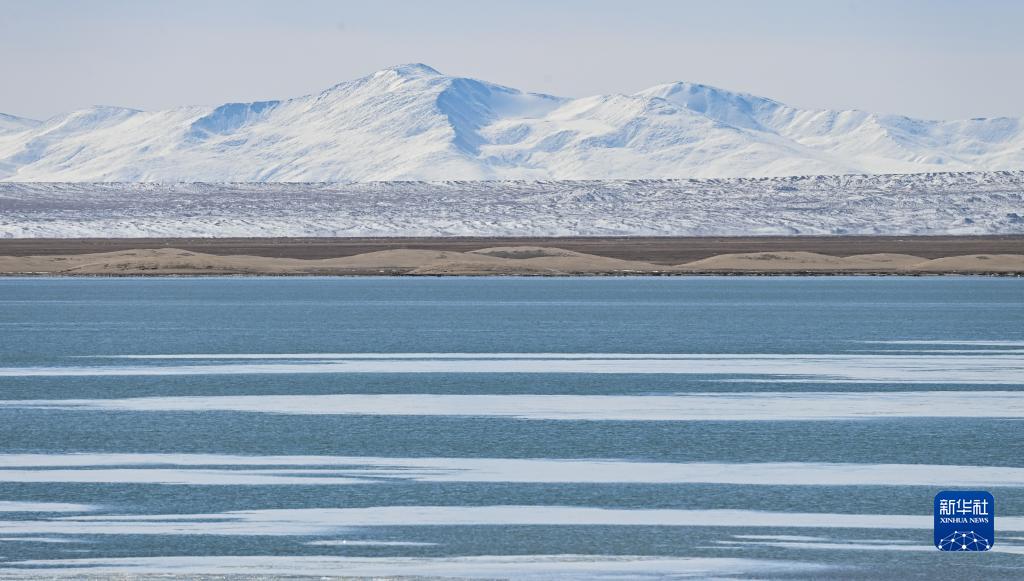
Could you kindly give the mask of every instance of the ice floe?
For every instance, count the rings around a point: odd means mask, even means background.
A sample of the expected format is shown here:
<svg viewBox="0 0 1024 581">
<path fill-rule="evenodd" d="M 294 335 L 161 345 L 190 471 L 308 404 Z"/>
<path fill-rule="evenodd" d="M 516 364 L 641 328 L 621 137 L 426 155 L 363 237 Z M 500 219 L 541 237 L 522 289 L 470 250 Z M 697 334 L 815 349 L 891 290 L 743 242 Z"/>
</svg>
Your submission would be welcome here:
<svg viewBox="0 0 1024 581">
<path fill-rule="evenodd" d="M 248 456 L 188 454 L 9 454 L 0 456 L 0 482 L 45 482 L 88 483 L 103 482 L 208 485 L 310 485 L 381 484 L 393 481 L 511 483 L 612 483 L 709 484 L 839 486 L 919 486 L 1024 487 L 1024 467 L 905 464 L 812 463 L 678 463 L 629 461 L 603 459 L 412 458 L 321 456 Z"/>
<path fill-rule="evenodd" d="M 918 392 L 733 392 L 666 395 L 484 395 L 386 394 L 207 396 L 151 397 L 109 399 L 0 400 L 0 408 L 150 412 L 234 412 L 315 415 L 441 416 L 498 417 L 537 420 L 680 421 L 757 421 L 848 420 L 919 417 L 946 418 L 1024 418 L 1024 392 L 1006 391 L 922 391 Z"/>
</svg>

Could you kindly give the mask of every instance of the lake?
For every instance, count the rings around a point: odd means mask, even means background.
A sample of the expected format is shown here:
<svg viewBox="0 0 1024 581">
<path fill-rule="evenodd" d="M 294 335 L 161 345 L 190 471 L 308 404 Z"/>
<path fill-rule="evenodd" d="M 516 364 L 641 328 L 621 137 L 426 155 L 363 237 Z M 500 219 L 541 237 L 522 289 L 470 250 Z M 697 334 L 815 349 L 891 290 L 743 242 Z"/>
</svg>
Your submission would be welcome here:
<svg viewBox="0 0 1024 581">
<path fill-rule="evenodd" d="M 979 277 L 641 277 L 633 278 L 0 278 L 0 576 L 133 574 L 408 575 L 551 577 L 891 578 L 1021 578 L 1024 549 L 1024 279 Z M 985 553 L 945 554 L 932 545 L 932 497 L 946 489 L 989 490 L 997 505 L 995 548 Z"/>
</svg>

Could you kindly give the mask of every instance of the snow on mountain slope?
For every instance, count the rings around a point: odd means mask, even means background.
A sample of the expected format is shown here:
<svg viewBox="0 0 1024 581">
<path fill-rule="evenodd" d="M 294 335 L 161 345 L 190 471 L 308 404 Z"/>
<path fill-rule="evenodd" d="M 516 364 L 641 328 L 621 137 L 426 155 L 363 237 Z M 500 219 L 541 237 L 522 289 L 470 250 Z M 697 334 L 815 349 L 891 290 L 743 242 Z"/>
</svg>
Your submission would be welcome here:
<svg viewBox="0 0 1024 581">
<path fill-rule="evenodd" d="M 20 133 L 25 132 L 39 125 L 39 121 L 0 113 L 0 140 L 5 135 Z M 14 173 L 19 166 L 8 160 L 0 159 L 0 180 L 4 176 Z"/>
<path fill-rule="evenodd" d="M 894 115 L 878 115 L 860 111 L 800 110 L 768 99 L 690 83 L 675 83 L 654 87 L 638 94 L 660 97 L 729 125 L 773 133 L 798 144 L 845 160 L 864 173 L 920 172 L 922 167 L 931 166 L 933 170 L 959 170 L 967 168 L 1010 169 L 1024 168 L 1024 123 L 1021 119 L 1001 118 L 958 121 L 929 121 Z"/>
<path fill-rule="evenodd" d="M 172 184 L 136 183 L 0 183 L 0 237 L 206 237 L 317 236 L 513 236 L 851 234 L 1024 234 L 1024 172 L 991 172 L 689 180 L 428 182 Z"/>
<path fill-rule="evenodd" d="M 856 111 L 800 110 L 765 98 L 689 83 L 660 85 L 632 95 L 607 95 L 570 99 L 529 93 L 473 79 L 446 76 L 423 64 L 395 66 L 330 88 L 318 94 L 284 100 L 144 112 L 112 107 L 94 107 L 38 123 L 0 116 L 0 181 L 316 181 L 669 178 L 730 177 L 1024 169 L 1024 120 L 1007 118 L 936 122 Z"/>
<path fill-rule="evenodd" d="M 12 133 L 24 131 L 32 128 L 38 126 L 41 122 L 31 119 L 23 118 L 0 113 L 0 134 Z"/>
</svg>

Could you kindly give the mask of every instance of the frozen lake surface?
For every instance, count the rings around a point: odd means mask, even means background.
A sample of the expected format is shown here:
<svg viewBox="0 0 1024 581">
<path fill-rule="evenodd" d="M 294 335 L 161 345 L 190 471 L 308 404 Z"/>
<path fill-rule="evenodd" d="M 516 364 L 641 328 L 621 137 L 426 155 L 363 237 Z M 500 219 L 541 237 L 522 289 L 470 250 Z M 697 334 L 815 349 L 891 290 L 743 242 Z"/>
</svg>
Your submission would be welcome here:
<svg viewBox="0 0 1024 581">
<path fill-rule="evenodd" d="M 619 279 L 422 278 L 0 279 L 0 577 L 147 575 L 429 575 L 458 577 L 579 578 L 663 577 L 904 579 L 909 577 L 1020 578 L 1024 539 L 1024 464 L 1020 452 L 1024 391 L 1024 280 L 998 278 L 686 277 Z M 995 549 L 985 554 L 945 555 L 932 548 L 932 497 L 942 489 L 988 489 L 998 503 Z"/>
</svg>

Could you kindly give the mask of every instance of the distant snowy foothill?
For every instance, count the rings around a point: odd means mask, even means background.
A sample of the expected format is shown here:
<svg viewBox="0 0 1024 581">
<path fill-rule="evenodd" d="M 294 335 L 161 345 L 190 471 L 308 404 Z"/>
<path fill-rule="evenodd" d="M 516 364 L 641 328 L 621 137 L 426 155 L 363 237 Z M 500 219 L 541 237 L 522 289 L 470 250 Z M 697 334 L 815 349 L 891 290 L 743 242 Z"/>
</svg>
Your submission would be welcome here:
<svg viewBox="0 0 1024 581">
<path fill-rule="evenodd" d="M 0 238 L 370 236 L 568 236 L 644 235 L 659 236 L 808 235 L 905 235 L 1024 234 L 1024 172 L 988 172 L 853 176 L 826 176 L 690 180 L 413 182 L 333 183 L 175 183 L 0 183 Z"/>
<path fill-rule="evenodd" d="M 857 111 L 801 110 L 761 97 L 683 82 L 661 85 L 630 95 L 603 95 L 574 99 L 529 93 L 477 80 L 447 76 L 421 63 L 385 69 L 316 94 L 282 101 L 225 104 L 217 107 L 189 107 L 151 112 L 114 107 L 94 107 L 65 114 L 42 122 L 0 114 L 0 181 L 137 181 L 178 182 L 315 181 L 692 178 L 1004 170 L 1024 169 L 1024 120 L 1015 118 L 932 121 Z"/>
</svg>

